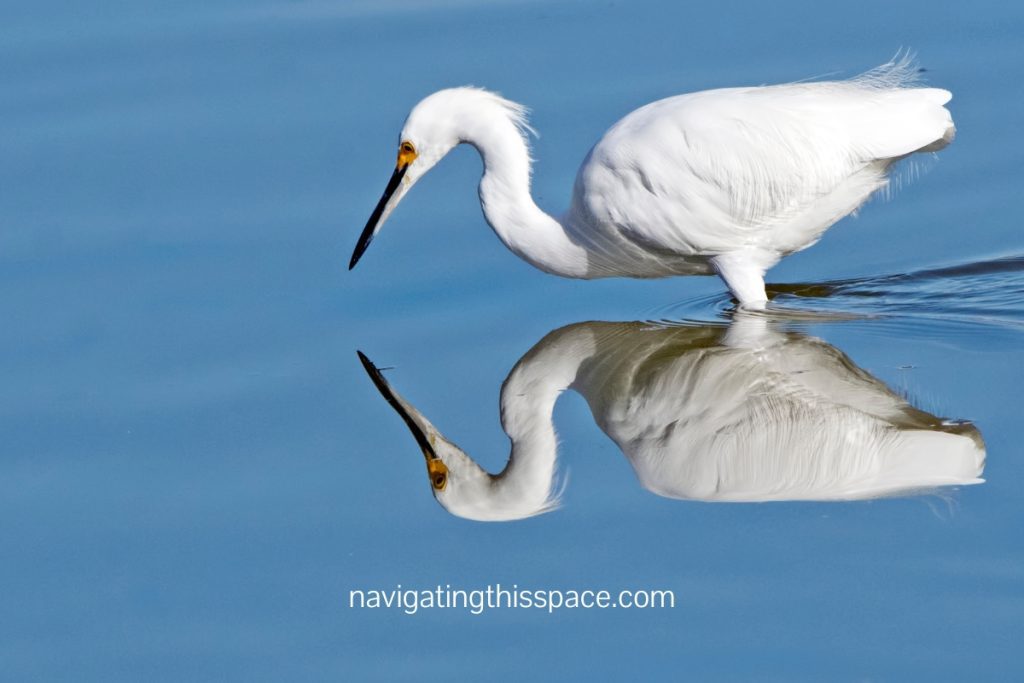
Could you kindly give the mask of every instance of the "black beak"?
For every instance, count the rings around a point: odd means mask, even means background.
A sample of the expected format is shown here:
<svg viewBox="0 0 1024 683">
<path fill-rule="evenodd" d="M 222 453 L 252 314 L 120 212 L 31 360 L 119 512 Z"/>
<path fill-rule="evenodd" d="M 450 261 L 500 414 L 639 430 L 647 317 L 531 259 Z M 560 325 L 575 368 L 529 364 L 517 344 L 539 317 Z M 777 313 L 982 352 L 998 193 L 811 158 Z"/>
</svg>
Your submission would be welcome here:
<svg viewBox="0 0 1024 683">
<path fill-rule="evenodd" d="M 379 370 L 365 354 L 357 350 L 359 358 L 365 370 L 378 390 L 395 411 L 400 415 L 412 434 L 425 457 L 429 460 L 438 458 L 424 431 L 413 418 Z"/>
<path fill-rule="evenodd" d="M 379 221 L 390 199 L 398 187 L 406 172 L 408 164 L 397 166 L 387 185 L 381 198 L 372 213 L 360 237 L 352 255 L 349 266 L 350 271 L 357 263 L 374 238 Z"/>
</svg>

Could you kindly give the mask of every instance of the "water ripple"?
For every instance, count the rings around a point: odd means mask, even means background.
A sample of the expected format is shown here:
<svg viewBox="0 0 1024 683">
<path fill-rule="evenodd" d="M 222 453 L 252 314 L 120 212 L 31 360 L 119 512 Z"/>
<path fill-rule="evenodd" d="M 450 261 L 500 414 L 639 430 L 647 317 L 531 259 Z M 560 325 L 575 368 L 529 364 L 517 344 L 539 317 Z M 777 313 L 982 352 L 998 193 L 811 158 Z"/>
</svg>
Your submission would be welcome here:
<svg viewBox="0 0 1024 683">
<path fill-rule="evenodd" d="M 995 259 L 879 276 L 809 283 L 770 284 L 767 289 L 771 304 L 765 315 L 805 322 L 840 320 L 870 320 L 887 329 L 904 329 L 908 326 L 925 324 L 932 329 L 940 328 L 950 335 L 967 334 L 969 328 L 980 325 L 1016 334 L 1024 333 L 1024 255 L 1012 255 Z M 731 318 L 736 303 L 726 293 L 692 298 L 648 311 L 650 318 L 663 322 L 723 322 Z"/>
</svg>

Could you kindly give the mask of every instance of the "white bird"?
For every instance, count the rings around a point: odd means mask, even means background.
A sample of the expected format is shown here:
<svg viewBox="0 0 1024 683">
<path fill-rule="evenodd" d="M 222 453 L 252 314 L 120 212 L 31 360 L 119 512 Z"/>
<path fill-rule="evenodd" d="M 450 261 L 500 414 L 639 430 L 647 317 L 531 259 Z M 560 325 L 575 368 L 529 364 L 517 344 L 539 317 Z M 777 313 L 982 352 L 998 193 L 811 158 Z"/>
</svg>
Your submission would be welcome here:
<svg viewBox="0 0 1024 683">
<path fill-rule="evenodd" d="M 413 184 L 459 143 L 472 144 L 481 154 L 485 166 L 478 193 L 486 220 L 509 250 L 542 270 L 560 276 L 587 279 L 614 276 L 645 278 L 718 273 L 743 307 L 759 309 L 766 305 L 764 273 L 784 256 L 815 244 L 829 226 L 854 211 L 886 183 L 891 164 L 913 153 L 939 150 L 953 139 L 955 129 L 949 111 L 943 107 L 952 94 L 942 89 L 913 87 L 917 71 L 908 58 L 893 61 L 850 80 L 718 89 L 671 97 L 641 107 L 612 126 L 586 156 L 578 172 L 569 210 L 556 219 L 536 206 L 530 195 L 531 160 L 527 140 L 526 109 L 493 93 L 470 87 L 445 89 L 428 96 L 412 109 L 401 132 L 396 168 L 356 246 L 348 268 L 353 268 L 396 205 Z"/>
<path fill-rule="evenodd" d="M 501 423 L 512 444 L 507 464 L 499 474 L 489 474 L 396 392 L 363 354 L 359 355 L 373 382 L 411 430 L 425 457 L 433 495 L 453 515 L 484 521 L 510 520 L 543 513 L 557 507 L 560 489 L 557 483 L 557 439 L 551 416 L 556 400 L 567 388 L 578 392 L 587 402 L 598 426 L 620 447 L 644 488 L 668 498 L 719 502 L 801 500 L 851 500 L 904 494 L 941 486 L 978 484 L 985 463 L 985 446 L 974 425 L 946 421 L 919 410 L 858 367 L 840 351 L 822 341 L 800 333 L 783 331 L 762 316 L 743 316 L 728 325 L 664 327 L 649 324 L 592 322 L 566 326 L 547 335 L 522 357 L 501 387 Z"/>
</svg>

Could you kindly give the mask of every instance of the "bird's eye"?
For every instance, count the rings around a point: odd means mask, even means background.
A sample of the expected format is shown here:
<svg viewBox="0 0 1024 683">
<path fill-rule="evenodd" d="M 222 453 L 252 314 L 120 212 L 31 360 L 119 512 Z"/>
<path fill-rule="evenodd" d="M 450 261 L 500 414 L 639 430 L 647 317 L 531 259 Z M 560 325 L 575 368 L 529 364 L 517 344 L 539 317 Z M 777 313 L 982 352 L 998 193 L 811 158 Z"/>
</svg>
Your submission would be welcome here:
<svg viewBox="0 0 1024 683">
<path fill-rule="evenodd" d="M 415 148 L 411 143 L 406 141 L 401 143 L 400 148 L 400 152 L 408 154 L 415 154 Z"/>
<path fill-rule="evenodd" d="M 444 489 L 447 483 L 448 469 L 442 461 L 431 452 L 425 452 L 427 459 L 428 478 L 434 490 L 439 491 Z"/>
</svg>

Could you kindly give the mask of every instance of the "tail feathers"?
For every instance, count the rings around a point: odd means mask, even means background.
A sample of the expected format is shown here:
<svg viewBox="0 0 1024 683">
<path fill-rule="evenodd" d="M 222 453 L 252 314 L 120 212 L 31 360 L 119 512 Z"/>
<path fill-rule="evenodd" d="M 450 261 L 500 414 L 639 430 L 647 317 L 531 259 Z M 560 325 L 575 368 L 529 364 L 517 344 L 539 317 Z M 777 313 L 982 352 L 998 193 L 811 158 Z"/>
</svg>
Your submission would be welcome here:
<svg viewBox="0 0 1024 683">
<path fill-rule="evenodd" d="M 973 428 L 968 433 L 960 434 L 931 430 L 913 430 L 901 432 L 899 437 L 892 445 L 892 451 L 883 454 L 883 465 L 880 476 L 892 484 L 922 487 L 980 483 L 985 461 L 985 448 L 980 436 Z"/>
<path fill-rule="evenodd" d="M 955 137 L 955 127 L 950 112 L 943 106 L 953 97 L 949 91 L 935 88 L 911 88 L 885 91 L 875 96 L 873 109 L 860 121 L 868 141 L 868 150 L 875 159 L 894 159 L 918 152 L 933 152 L 946 147 Z"/>
<path fill-rule="evenodd" d="M 946 147 L 954 140 L 956 131 L 955 126 L 951 120 L 948 125 L 941 138 L 915 151 L 920 152 L 936 152 Z"/>
</svg>

